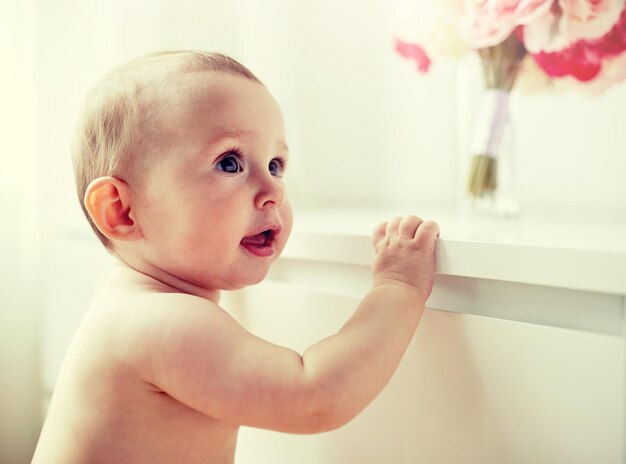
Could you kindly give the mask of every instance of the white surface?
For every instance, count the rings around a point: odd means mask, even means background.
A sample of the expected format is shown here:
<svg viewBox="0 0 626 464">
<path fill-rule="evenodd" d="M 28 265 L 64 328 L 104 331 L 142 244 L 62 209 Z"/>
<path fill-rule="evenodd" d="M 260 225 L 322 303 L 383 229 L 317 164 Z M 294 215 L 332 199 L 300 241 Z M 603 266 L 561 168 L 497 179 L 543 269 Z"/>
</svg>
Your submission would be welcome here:
<svg viewBox="0 0 626 464">
<path fill-rule="evenodd" d="M 626 295 L 626 225 L 617 223 L 605 225 L 594 223 L 557 222 L 537 219 L 469 219 L 453 212 L 432 212 L 421 217 L 438 221 L 442 232 L 438 246 L 437 270 L 438 274 L 508 281 L 622 295 Z M 370 233 L 379 222 L 392 218 L 396 211 L 364 212 L 346 210 L 341 211 L 297 213 L 293 234 L 283 255 L 286 258 L 369 265 L 373 256 Z"/>
</svg>

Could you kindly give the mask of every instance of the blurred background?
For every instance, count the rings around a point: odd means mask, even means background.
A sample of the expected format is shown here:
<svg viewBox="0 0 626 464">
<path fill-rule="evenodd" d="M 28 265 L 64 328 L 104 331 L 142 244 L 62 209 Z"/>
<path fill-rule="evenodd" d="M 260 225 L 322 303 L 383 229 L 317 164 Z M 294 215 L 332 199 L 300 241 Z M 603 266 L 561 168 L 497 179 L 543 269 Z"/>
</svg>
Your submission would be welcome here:
<svg viewBox="0 0 626 464">
<path fill-rule="evenodd" d="M 118 63 L 150 51 L 173 48 L 193 48 L 225 52 L 248 66 L 268 87 L 283 109 L 292 159 L 287 182 L 297 219 L 298 211 L 327 208 L 390 209 L 410 212 L 455 210 L 459 200 L 459 126 L 467 89 L 465 72 L 457 63 L 439 62 L 426 74 L 418 74 L 411 63 L 394 53 L 394 18 L 386 0 L 356 0 L 303 2 L 290 0 L 182 1 L 63 0 L 54 3 L 37 0 L 4 0 L 0 6 L 0 27 L 2 54 L 0 131 L 0 463 L 29 463 L 40 428 L 42 416 L 67 344 L 108 257 L 89 230 L 76 198 L 68 148 L 81 98 L 103 73 Z M 515 104 L 520 197 L 526 215 L 564 221 L 581 220 L 613 224 L 626 224 L 626 116 L 626 85 L 618 85 L 597 96 L 558 92 L 526 95 Z"/>
</svg>

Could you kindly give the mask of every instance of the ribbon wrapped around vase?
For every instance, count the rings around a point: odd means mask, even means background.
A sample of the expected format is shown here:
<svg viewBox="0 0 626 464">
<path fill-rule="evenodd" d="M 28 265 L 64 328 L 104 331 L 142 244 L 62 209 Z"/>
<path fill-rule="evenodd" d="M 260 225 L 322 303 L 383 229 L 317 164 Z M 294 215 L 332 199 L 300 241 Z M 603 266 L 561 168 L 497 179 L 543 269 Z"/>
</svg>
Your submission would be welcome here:
<svg viewBox="0 0 626 464">
<path fill-rule="evenodd" d="M 510 93 L 509 89 L 487 88 L 484 92 L 475 123 L 471 147 L 472 156 L 468 178 L 467 191 L 470 196 L 474 198 L 492 194 L 496 191 L 497 183 L 497 163 L 504 132 L 509 122 L 509 99 Z"/>
</svg>

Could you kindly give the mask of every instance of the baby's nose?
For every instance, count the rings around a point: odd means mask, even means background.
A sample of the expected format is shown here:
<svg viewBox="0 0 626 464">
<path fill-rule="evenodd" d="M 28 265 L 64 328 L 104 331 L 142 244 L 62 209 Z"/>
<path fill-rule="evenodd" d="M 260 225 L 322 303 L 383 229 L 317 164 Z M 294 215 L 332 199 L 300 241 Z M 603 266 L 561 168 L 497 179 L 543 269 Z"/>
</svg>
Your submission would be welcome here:
<svg viewBox="0 0 626 464">
<path fill-rule="evenodd" d="M 278 178 L 272 176 L 270 179 L 265 179 L 260 188 L 255 201 L 257 208 L 263 209 L 269 207 L 280 207 L 284 203 L 286 196 L 285 189 L 281 182 L 279 182 Z"/>
</svg>

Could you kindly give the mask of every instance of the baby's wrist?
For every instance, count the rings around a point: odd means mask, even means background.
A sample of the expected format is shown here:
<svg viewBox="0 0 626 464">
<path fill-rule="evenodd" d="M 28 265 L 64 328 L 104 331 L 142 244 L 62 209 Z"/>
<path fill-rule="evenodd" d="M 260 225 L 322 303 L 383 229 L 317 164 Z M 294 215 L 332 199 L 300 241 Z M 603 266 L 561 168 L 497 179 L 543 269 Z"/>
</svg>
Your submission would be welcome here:
<svg viewBox="0 0 626 464">
<path fill-rule="evenodd" d="M 404 292 L 410 295 L 411 298 L 415 298 L 424 304 L 428 297 L 428 292 L 418 286 L 412 285 L 402 280 L 393 278 L 386 277 L 386 278 L 375 279 L 373 286 L 375 288 L 389 287 L 396 291 Z"/>
</svg>

